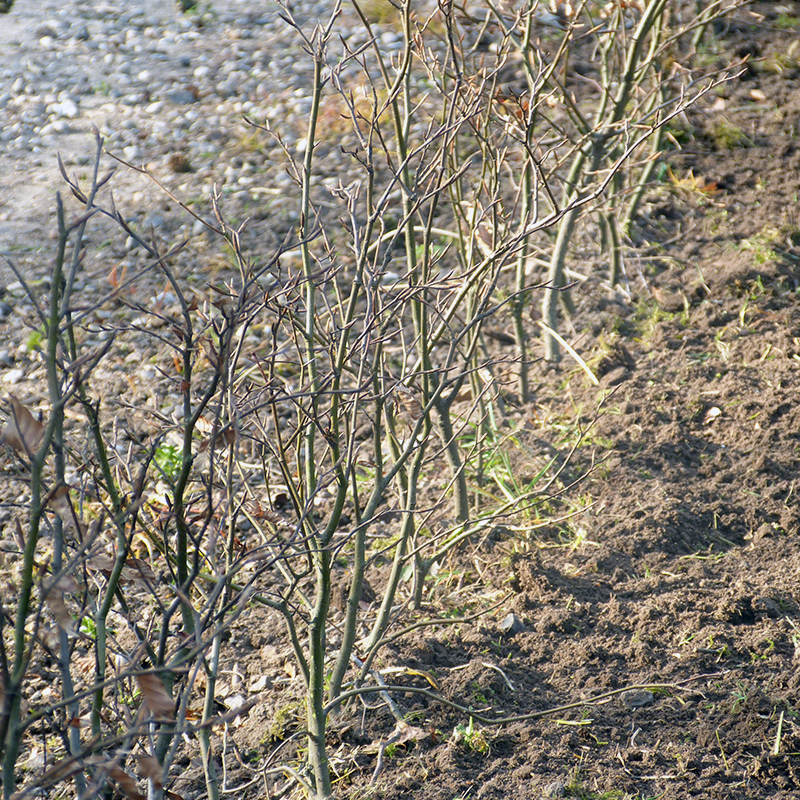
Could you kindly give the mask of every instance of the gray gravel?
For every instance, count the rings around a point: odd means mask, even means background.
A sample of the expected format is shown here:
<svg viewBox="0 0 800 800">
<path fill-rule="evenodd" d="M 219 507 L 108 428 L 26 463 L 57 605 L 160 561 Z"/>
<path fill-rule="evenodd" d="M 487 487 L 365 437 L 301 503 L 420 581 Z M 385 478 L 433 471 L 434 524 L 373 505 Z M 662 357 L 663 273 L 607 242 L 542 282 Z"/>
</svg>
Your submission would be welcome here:
<svg viewBox="0 0 800 800">
<path fill-rule="evenodd" d="M 279 16 L 282 10 L 275 0 L 212 0 L 204 13 L 183 16 L 173 0 L 141 0 L 137 4 L 75 2 L 62 5 L 35 1 L 16 4 L 10 14 L 0 18 L 0 253 L 11 254 L 53 228 L 54 191 L 63 187 L 56 164 L 60 153 L 70 173 L 93 162 L 93 128 L 103 135 L 108 152 L 137 165 L 144 165 L 189 203 L 208 200 L 215 186 L 229 203 L 265 208 L 291 186 L 282 145 L 244 123 L 243 116 L 279 130 L 286 150 L 293 156 L 303 152 L 313 65 L 296 33 Z M 172 217 L 164 214 L 160 198 L 140 175 L 118 170 L 113 191 L 131 217 L 157 229 L 169 225 Z M 307 29 L 330 13 L 332 3 L 295 0 L 292 14 Z M 344 13 L 335 29 L 352 47 L 363 42 L 366 34 Z"/>
<path fill-rule="evenodd" d="M 177 141 L 189 140 L 191 150 L 214 152 L 216 145 L 210 135 L 223 118 L 246 113 L 259 117 L 277 117 L 302 111 L 300 102 L 307 86 L 310 64 L 300 56 L 299 43 L 279 16 L 276 2 L 233 2 L 215 2 L 207 14 L 190 17 L 179 15 L 171 2 L 144 2 L 137 6 L 79 3 L 62 8 L 48 3 L 34 3 L 21 13 L 34 13 L 40 20 L 31 34 L 24 17 L 13 18 L 22 4 L 1 21 L 6 28 L 1 43 L 3 68 L 0 72 L 0 102 L 5 118 L 0 140 L 0 152 L 36 153 L 57 143 L 59 135 L 97 125 L 111 146 L 125 146 L 131 159 L 146 152 L 143 142 L 150 134 Z M 325 11 L 327 3 L 317 3 L 295 11 L 304 22 Z"/>
</svg>

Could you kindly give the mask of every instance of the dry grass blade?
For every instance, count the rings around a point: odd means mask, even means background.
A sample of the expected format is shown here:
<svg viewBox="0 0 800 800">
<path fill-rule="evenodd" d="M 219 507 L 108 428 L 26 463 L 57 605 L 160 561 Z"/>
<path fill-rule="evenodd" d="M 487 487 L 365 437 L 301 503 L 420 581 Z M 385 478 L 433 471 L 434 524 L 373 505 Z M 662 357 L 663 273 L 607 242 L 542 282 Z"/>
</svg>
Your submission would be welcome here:
<svg viewBox="0 0 800 800">
<path fill-rule="evenodd" d="M 33 453 L 41 440 L 44 432 L 44 426 L 22 404 L 16 396 L 9 394 L 9 401 L 12 407 L 12 412 L 0 436 L 3 443 L 7 444 L 19 452 L 28 454 Z"/>
<path fill-rule="evenodd" d="M 564 348 L 573 358 L 586 374 L 591 383 L 595 386 L 600 386 L 599 381 L 590 368 L 573 347 L 556 332 L 542 321 L 538 319 L 539 326 L 547 333 L 560 343 Z"/>
<path fill-rule="evenodd" d="M 175 703 L 157 674 L 145 673 L 135 676 L 146 706 L 156 719 L 173 720 Z"/>
</svg>

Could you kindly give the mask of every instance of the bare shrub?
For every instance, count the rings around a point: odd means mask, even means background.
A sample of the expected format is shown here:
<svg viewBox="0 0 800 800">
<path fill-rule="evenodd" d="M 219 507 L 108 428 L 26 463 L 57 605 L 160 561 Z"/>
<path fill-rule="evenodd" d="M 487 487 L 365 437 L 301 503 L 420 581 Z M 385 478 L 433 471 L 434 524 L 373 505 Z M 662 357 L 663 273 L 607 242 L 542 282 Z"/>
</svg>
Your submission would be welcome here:
<svg viewBox="0 0 800 800">
<path fill-rule="evenodd" d="M 199 739 L 209 797 L 220 796 L 211 728 L 227 720 L 214 707 L 228 632 L 254 602 L 282 614 L 305 691 L 307 773 L 280 767 L 315 798 L 332 795 L 331 771 L 325 737 L 328 721 L 360 693 L 379 692 L 397 710 L 371 665 L 382 647 L 405 633 L 396 623 L 433 596 L 429 574 L 464 541 L 561 512 L 569 452 L 548 455 L 522 485 L 509 458 L 508 402 L 528 399 L 534 292 L 543 288 L 546 358 L 556 358 L 556 300 L 566 296 L 565 259 L 572 231 L 585 214 L 600 214 L 611 252 L 610 287 L 620 281 L 620 231 L 628 231 L 654 156 L 647 140 L 711 86 L 678 65 L 683 41 L 711 17 L 680 23 L 671 3 L 657 0 L 645 5 L 579 3 L 550 35 L 543 6 L 486 5 L 485 15 L 471 17 L 444 1 L 423 17 L 406 1 L 395 8 L 403 46 L 389 55 L 362 6 L 353 4 L 366 36 L 354 50 L 334 38 L 339 3 L 326 23 L 305 30 L 285 8 L 287 24 L 315 65 L 305 143 L 286 154 L 299 212 L 299 227 L 283 245 L 256 258 L 242 247 L 243 228 L 227 222 L 223 200 L 215 197 L 213 231 L 228 244 L 233 262 L 225 280 L 192 292 L 173 267 L 184 242 L 169 249 L 132 229 L 104 191 L 100 138 L 95 172 L 87 187 L 63 174 L 82 211 L 69 225 L 59 200 L 59 244 L 46 303 L 29 290 L 43 328 L 47 391 L 41 422 L 23 399 L 13 397 L 2 434 L 28 509 L 19 522 L 14 595 L 3 600 L 0 660 L 4 798 L 22 797 L 72 779 L 77 796 L 96 796 L 109 781 L 126 797 L 142 797 L 134 770 L 153 796 L 164 796 L 186 733 Z M 146 272 L 166 285 L 145 304 L 131 288 L 143 275 L 118 278 L 105 298 L 82 297 L 76 282 L 85 256 L 84 231 L 98 214 L 111 219 L 149 255 Z M 101 405 L 103 367 L 143 334 L 160 356 L 152 406 Z M 33 729 L 44 729 L 59 743 L 18 791 L 17 759 Z M 59 698 L 33 702 L 32 665 L 45 658 L 56 665 L 61 688 Z M 348 135 L 346 168 L 317 158 L 324 128 Z M 598 59 L 586 74 L 571 71 L 575 49 L 590 41 Z M 121 310 L 120 322 L 98 326 L 93 315 L 100 308 Z M 253 128 L 280 141 L 282 134 L 253 119 Z M 333 595 L 340 566 L 345 576 L 343 593 Z M 200 713 L 190 703 L 197 690 L 205 697 Z M 593 86 L 576 99 L 574 81 Z M 246 548 L 239 539 L 244 521 L 250 531 Z M 437 616 L 414 624 L 448 624 Z"/>
</svg>

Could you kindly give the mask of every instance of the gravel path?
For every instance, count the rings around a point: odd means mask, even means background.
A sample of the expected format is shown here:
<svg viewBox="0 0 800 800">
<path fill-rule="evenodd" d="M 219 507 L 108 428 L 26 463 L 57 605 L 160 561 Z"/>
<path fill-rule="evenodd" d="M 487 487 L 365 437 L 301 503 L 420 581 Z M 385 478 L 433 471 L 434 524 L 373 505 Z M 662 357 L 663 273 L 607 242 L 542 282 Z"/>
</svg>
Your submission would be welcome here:
<svg viewBox="0 0 800 800">
<path fill-rule="evenodd" d="M 74 2 L 67 5 L 33 0 L 19 3 L 0 22 L 0 253 L 32 256 L 55 228 L 53 214 L 55 190 L 63 187 L 56 163 L 59 152 L 71 173 L 91 163 L 93 156 L 92 126 L 102 133 L 109 151 L 133 163 L 145 165 L 185 198 L 208 197 L 215 183 L 228 199 L 251 203 L 279 195 L 290 180 L 284 170 L 286 158 L 269 158 L 281 148 L 243 123 L 242 115 L 277 126 L 290 153 L 301 139 L 310 102 L 307 96 L 312 65 L 298 38 L 280 17 L 281 7 L 273 0 L 214 0 L 203 15 L 182 16 L 172 0 L 143 0 L 133 5 L 104 2 Z M 120 169 L 113 182 L 115 197 L 133 218 L 157 227 L 168 222 L 163 213 L 163 198 L 142 176 Z M 332 3 L 299 1 L 291 5 L 297 21 L 306 25 L 329 13 Z M 342 24 L 338 31 L 355 42 L 364 33 L 352 33 Z"/>
</svg>

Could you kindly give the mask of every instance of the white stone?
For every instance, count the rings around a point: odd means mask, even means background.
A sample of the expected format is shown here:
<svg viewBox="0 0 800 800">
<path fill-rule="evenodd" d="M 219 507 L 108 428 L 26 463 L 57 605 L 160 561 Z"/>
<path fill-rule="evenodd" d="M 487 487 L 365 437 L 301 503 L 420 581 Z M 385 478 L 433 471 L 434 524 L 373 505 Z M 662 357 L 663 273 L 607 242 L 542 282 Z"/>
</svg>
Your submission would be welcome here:
<svg viewBox="0 0 800 800">
<path fill-rule="evenodd" d="M 25 371 L 18 368 L 10 370 L 3 375 L 5 382 L 11 385 L 17 384 L 24 379 L 25 375 Z"/>
</svg>

